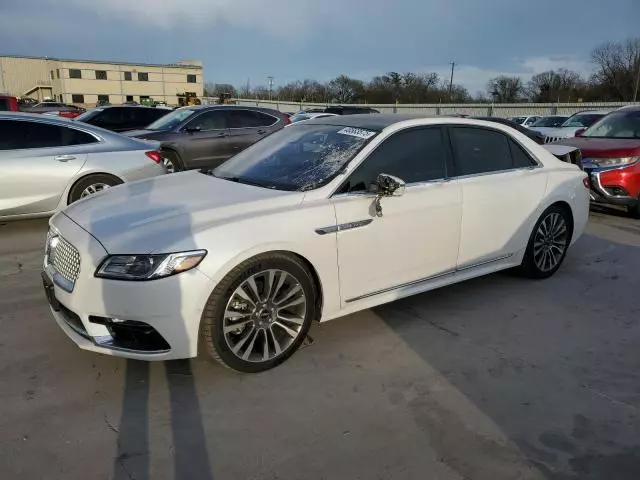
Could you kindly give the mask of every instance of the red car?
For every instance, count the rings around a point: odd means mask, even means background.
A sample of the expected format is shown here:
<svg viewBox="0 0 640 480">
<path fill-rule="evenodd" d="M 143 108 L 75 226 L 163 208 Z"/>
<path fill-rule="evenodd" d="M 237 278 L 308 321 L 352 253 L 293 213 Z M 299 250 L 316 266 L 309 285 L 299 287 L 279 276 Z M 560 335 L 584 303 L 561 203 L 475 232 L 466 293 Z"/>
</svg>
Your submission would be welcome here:
<svg viewBox="0 0 640 480">
<path fill-rule="evenodd" d="M 640 106 L 624 107 L 609 114 L 587 129 L 576 132 L 576 137 L 564 140 L 557 143 L 579 148 L 582 153 L 581 168 L 589 174 L 591 186 L 591 198 L 594 203 L 626 207 L 627 211 L 635 216 L 640 217 Z"/>
<path fill-rule="evenodd" d="M 18 111 L 18 103 L 16 98 L 10 95 L 0 93 L 0 111 Z"/>
</svg>

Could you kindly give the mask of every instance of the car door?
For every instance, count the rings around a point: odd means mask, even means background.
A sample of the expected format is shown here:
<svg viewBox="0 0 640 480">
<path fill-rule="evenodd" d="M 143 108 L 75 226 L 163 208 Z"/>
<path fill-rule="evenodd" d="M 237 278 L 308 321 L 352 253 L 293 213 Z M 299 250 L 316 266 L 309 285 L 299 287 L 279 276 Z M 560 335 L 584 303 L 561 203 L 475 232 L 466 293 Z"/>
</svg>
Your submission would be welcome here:
<svg viewBox="0 0 640 480">
<path fill-rule="evenodd" d="M 188 168 L 216 167 L 231 156 L 228 138 L 227 118 L 224 109 L 216 109 L 203 112 L 188 122 L 181 130 L 182 158 Z"/>
<path fill-rule="evenodd" d="M 546 173 L 520 143 L 505 132 L 483 127 L 467 126 L 449 127 L 454 154 L 455 171 L 462 191 L 462 223 L 458 261 L 458 268 L 466 268 L 507 258 L 515 254 L 525 246 L 536 218 L 535 213 L 546 189 Z"/>
<path fill-rule="evenodd" d="M 448 179 L 447 172 L 450 150 L 440 127 L 417 127 L 396 132 L 373 151 L 353 172 L 331 200 L 335 208 L 338 227 L 337 241 L 339 260 L 341 300 L 347 303 L 452 272 L 456 266 L 461 219 L 461 195 L 458 181 Z M 397 176 L 407 183 L 403 196 L 381 198 L 382 216 L 378 218 L 374 212 L 375 194 L 370 193 L 370 187 L 381 173 Z"/>
<path fill-rule="evenodd" d="M 2 172 L 0 176 L 0 217 L 14 215 L 43 213 L 55 210 L 69 182 L 82 167 L 87 158 L 86 148 L 88 144 L 97 143 L 97 139 L 91 135 L 76 129 L 42 122 L 23 120 L 11 120 L 1 119 L 0 124 L 0 168 Z"/>
<path fill-rule="evenodd" d="M 229 109 L 227 111 L 229 126 L 229 142 L 231 153 L 234 155 L 255 143 L 272 132 L 274 126 L 278 123 L 279 119 L 271 115 L 258 111 L 246 109 Z"/>
</svg>

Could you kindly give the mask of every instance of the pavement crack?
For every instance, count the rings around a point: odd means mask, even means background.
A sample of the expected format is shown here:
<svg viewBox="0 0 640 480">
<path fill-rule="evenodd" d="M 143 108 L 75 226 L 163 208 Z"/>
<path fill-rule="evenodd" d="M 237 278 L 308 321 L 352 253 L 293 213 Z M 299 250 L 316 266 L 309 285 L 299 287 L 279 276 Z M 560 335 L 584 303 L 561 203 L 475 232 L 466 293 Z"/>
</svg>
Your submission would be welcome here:
<svg viewBox="0 0 640 480">
<path fill-rule="evenodd" d="M 109 429 L 117 434 L 119 434 L 119 430 L 110 423 L 106 414 L 104 414 L 103 417 L 104 422 Z"/>
</svg>

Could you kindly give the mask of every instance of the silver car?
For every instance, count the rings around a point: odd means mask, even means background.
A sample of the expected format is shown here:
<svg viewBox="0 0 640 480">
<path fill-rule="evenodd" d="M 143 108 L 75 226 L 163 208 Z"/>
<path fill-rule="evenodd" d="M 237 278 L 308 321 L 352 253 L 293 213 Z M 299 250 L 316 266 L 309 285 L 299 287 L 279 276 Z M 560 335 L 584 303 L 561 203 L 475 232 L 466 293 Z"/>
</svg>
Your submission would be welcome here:
<svg viewBox="0 0 640 480">
<path fill-rule="evenodd" d="M 0 219 L 4 220 L 22 218 L 46 216 L 85 196 L 122 183 L 148 178 L 166 173 L 162 158 L 158 150 L 159 143 L 134 139 L 93 126 L 61 118 L 25 113 L 0 113 L 0 210 Z"/>
</svg>

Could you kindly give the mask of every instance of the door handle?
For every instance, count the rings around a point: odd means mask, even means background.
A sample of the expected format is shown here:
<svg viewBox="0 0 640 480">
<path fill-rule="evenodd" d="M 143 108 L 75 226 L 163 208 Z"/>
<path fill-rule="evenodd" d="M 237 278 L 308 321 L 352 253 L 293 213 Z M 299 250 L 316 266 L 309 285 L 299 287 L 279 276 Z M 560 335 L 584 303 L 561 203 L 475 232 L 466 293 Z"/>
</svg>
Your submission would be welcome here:
<svg viewBox="0 0 640 480">
<path fill-rule="evenodd" d="M 226 137 L 229 135 L 226 133 L 219 133 L 218 136 L 220 138 Z"/>
<path fill-rule="evenodd" d="M 76 157 L 72 155 L 56 155 L 58 156 L 54 156 L 54 160 L 56 160 L 60 162 L 65 162 L 76 159 Z"/>
<path fill-rule="evenodd" d="M 260 129 L 256 131 L 259 135 L 263 135 L 267 132 L 264 130 Z"/>
</svg>

